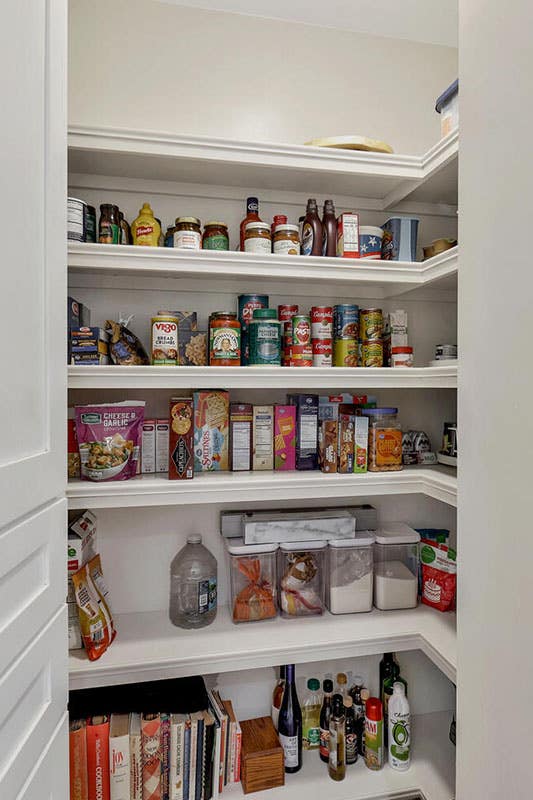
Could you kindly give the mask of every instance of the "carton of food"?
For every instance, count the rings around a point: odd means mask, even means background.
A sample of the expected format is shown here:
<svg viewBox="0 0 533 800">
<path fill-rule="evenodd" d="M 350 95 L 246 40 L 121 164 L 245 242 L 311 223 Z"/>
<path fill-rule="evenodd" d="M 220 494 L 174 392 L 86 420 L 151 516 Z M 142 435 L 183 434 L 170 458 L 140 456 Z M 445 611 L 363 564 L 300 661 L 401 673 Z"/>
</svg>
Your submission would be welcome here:
<svg viewBox="0 0 533 800">
<path fill-rule="evenodd" d="M 156 423 L 155 419 L 144 420 L 142 431 L 141 464 L 141 473 L 154 473 L 156 470 L 155 466 L 156 464 Z"/>
<path fill-rule="evenodd" d="M 296 467 L 296 410 L 295 406 L 289 405 L 274 405 L 274 470 L 294 470 Z"/>
<path fill-rule="evenodd" d="M 287 396 L 289 404 L 296 406 L 297 437 L 296 442 L 296 470 L 309 470 L 316 469 L 318 464 L 318 413 L 319 399 L 317 395 L 297 394 L 292 394 Z"/>
<path fill-rule="evenodd" d="M 338 433 L 338 448 L 339 452 L 338 465 L 338 473 L 352 473 L 354 470 L 354 459 L 355 455 L 354 442 L 355 416 L 355 406 L 351 404 L 341 404 L 339 408 Z"/>
<path fill-rule="evenodd" d="M 183 328 L 178 325 L 178 364 L 182 366 L 204 366 L 208 364 L 207 336 L 207 332 L 193 329 L 187 327 Z"/>
<path fill-rule="evenodd" d="M 155 471 L 159 473 L 163 472 L 167 472 L 169 464 L 169 428 L 170 430 L 169 420 L 165 419 L 157 419 L 155 429 L 156 448 L 155 449 Z"/>
<path fill-rule="evenodd" d="M 367 471 L 368 453 L 368 417 L 360 416 L 355 416 L 354 439 L 354 473 L 362 473 Z"/>
<path fill-rule="evenodd" d="M 359 215 L 356 213 L 343 213 L 339 215 L 337 222 L 337 256 L 345 258 L 360 258 L 359 236 Z"/>
<path fill-rule="evenodd" d="M 248 471 L 252 469 L 253 413 L 253 404 L 230 403 L 230 467 L 232 471 Z"/>
<path fill-rule="evenodd" d="M 229 395 L 227 391 L 216 390 L 194 392 L 194 468 L 195 472 L 228 470 L 229 460 Z"/>
<path fill-rule="evenodd" d="M 174 397 L 170 401 L 170 411 L 168 427 L 168 476 L 170 480 L 192 479 L 194 475 L 194 437 L 193 418 L 194 414 L 192 398 L 188 397 L 183 398 Z"/>
<path fill-rule="evenodd" d="M 261 405 L 253 407 L 253 455 L 252 466 L 253 470 L 272 470 L 274 465 L 273 454 L 273 405 Z"/>
</svg>

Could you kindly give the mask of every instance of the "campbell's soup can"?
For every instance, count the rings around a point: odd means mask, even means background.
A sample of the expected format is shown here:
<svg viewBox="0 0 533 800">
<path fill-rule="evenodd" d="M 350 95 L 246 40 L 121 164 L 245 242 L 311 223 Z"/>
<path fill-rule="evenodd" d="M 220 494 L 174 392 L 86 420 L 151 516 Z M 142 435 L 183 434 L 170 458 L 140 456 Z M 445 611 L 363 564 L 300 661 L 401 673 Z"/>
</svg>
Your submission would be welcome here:
<svg viewBox="0 0 533 800">
<path fill-rule="evenodd" d="M 383 333 L 383 317 L 382 310 L 378 308 L 372 308 L 370 309 L 361 309 L 359 313 L 359 333 L 361 341 L 368 341 L 381 340 Z"/>
<path fill-rule="evenodd" d="M 286 322 L 292 319 L 292 317 L 298 314 L 299 309 L 298 305 L 283 304 L 278 306 L 278 319 L 282 322 Z"/>
<path fill-rule="evenodd" d="M 159 315 L 151 318 L 151 361 L 152 365 L 176 365 L 178 357 L 178 319 L 170 315 Z"/>
<path fill-rule="evenodd" d="M 342 304 L 333 306 L 333 339 L 348 339 L 353 340 L 358 338 L 359 326 L 359 307 L 355 304 Z"/>
<path fill-rule="evenodd" d="M 366 367 L 383 367 L 383 341 L 381 340 L 362 341 L 362 351 L 361 366 Z"/>
<path fill-rule="evenodd" d="M 333 335 L 333 307 L 327 306 L 313 306 L 311 310 L 311 331 L 312 339 L 322 339 L 331 340 Z"/>
<path fill-rule="evenodd" d="M 313 356 L 311 343 L 301 345 L 299 344 L 293 344 L 291 348 L 291 356 L 290 365 L 297 367 L 309 367 L 313 366 Z"/>
<path fill-rule="evenodd" d="M 358 367 L 358 342 L 354 339 L 336 339 L 333 343 L 333 367 Z"/>
<path fill-rule="evenodd" d="M 313 339 L 312 344 L 313 367 L 332 367 L 332 339 Z"/>
<path fill-rule="evenodd" d="M 310 317 L 306 315 L 295 315 L 292 319 L 292 326 L 293 346 L 300 345 L 311 345 L 311 328 Z"/>
</svg>

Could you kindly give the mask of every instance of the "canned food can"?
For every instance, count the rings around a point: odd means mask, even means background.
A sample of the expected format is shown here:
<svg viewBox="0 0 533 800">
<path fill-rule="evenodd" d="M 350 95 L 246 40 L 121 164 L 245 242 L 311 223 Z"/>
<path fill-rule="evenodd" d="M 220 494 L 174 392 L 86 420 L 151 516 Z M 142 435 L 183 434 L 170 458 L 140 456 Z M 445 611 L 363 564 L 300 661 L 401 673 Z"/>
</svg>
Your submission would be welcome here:
<svg viewBox="0 0 533 800">
<path fill-rule="evenodd" d="M 310 317 L 306 315 L 295 315 L 292 319 L 292 327 L 293 345 L 311 345 L 311 330 Z"/>
<path fill-rule="evenodd" d="M 152 365 L 176 365 L 178 357 L 178 318 L 168 315 L 159 315 L 152 318 L 151 323 L 151 361 Z"/>
<path fill-rule="evenodd" d="M 333 311 L 333 331 L 334 339 L 343 339 L 354 340 L 358 338 L 359 320 L 359 307 L 354 304 L 344 304 L 334 306 Z"/>
<path fill-rule="evenodd" d="M 324 339 L 331 340 L 332 338 L 333 320 L 333 308 L 328 306 L 314 306 L 311 310 L 311 331 L 312 339 Z"/>
<path fill-rule="evenodd" d="M 457 359 L 457 345 L 447 344 L 438 344 L 436 347 L 436 352 L 435 359 L 438 360 Z"/>
<path fill-rule="evenodd" d="M 312 341 L 312 345 L 313 367 L 332 367 L 332 339 L 319 339 Z"/>
<path fill-rule="evenodd" d="M 283 354 L 282 352 L 283 364 L 285 366 L 290 366 L 291 362 L 291 350 L 293 342 L 292 327 L 292 319 L 283 323 Z"/>
<path fill-rule="evenodd" d="M 358 367 L 358 342 L 354 339 L 335 339 L 333 343 L 333 367 Z"/>
<path fill-rule="evenodd" d="M 96 211 L 94 207 L 86 204 L 85 211 L 85 241 L 88 242 L 95 243 L 97 239 Z"/>
<path fill-rule="evenodd" d="M 298 305 L 283 304 L 278 306 L 278 319 L 282 322 L 286 322 L 292 319 L 297 314 L 299 309 Z"/>
<path fill-rule="evenodd" d="M 383 367 L 383 344 L 382 340 L 362 341 L 362 361 L 361 366 L 366 367 Z"/>
<path fill-rule="evenodd" d="M 309 367 L 313 366 L 313 360 L 312 347 L 310 343 L 301 345 L 293 344 L 291 350 L 291 358 L 290 365 L 297 367 Z"/>
<path fill-rule="evenodd" d="M 383 317 L 382 310 L 377 308 L 360 310 L 359 317 L 359 333 L 362 341 L 373 341 L 382 339 L 383 331 Z"/>
<path fill-rule="evenodd" d="M 69 197 L 67 199 L 67 236 L 68 240 L 73 241 L 84 242 L 86 239 L 86 203 L 80 199 Z"/>
<path fill-rule="evenodd" d="M 244 294 L 238 296 L 238 318 L 241 325 L 241 365 L 246 366 L 249 362 L 249 338 L 248 327 L 253 317 L 253 313 L 254 309 L 263 308 L 268 308 L 269 302 L 269 297 L 265 295 L 251 294 Z"/>
</svg>

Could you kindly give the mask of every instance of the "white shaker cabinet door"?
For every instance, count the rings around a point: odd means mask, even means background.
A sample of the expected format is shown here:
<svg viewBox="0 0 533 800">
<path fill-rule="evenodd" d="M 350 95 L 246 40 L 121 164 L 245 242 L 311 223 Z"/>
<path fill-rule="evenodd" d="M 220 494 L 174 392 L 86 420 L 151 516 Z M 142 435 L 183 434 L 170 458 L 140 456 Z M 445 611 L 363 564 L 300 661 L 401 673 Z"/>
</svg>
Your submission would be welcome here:
<svg viewBox="0 0 533 800">
<path fill-rule="evenodd" d="M 0 63 L 3 75 L 0 135 L 2 243 L 0 261 L 0 324 L 2 347 L 0 393 L 0 794 L 1 800 L 28 800 L 35 797 L 57 800 L 68 799 L 68 754 L 65 730 L 67 695 L 66 567 L 65 441 L 66 377 L 66 0 L 2 0 L 2 24 L 0 28 Z"/>
</svg>

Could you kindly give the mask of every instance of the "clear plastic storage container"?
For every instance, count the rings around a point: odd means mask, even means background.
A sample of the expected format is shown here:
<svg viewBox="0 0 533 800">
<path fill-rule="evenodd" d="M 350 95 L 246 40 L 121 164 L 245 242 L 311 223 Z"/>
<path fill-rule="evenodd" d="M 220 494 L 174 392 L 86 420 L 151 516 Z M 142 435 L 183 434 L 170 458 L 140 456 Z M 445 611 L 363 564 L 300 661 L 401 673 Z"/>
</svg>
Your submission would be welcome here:
<svg viewBox="0 0 533 800">
<path fill-rule="evenodd" d="M 363 409 L 362 414 L 369 418 L 368 447 L 368 471 L 374 472 L 383 471 L 394 471 L 403 469 L 402 458 L 402 434 L 401 425 L 398 419 L 398 409 L 390 407 Z"/>
<path fill-rule="evenodd" d="M 410 608 L 417 606 L 419 549 L 420 534 L 404 523 L 391 523 L 375 531 L 374 560 L 374 603 L 376 607 L 383 610 Z"/>
<path fill-rule="evenodd" d="M 280 545 L 278 560 L 279 592 L 281 616 L 288 617 L 319 615 L 324 612 L 326 542 L 287 542 Z"/>
<path fill-rule="evenodd" d="M 227 547 L 230 564 L 230 577 L 232 620 L 236 623 L 262 620 L 272 618 L 277 615 L 276 593 L 277 595 L 276 559 L 277 543 L 256 545 L 245 545 L 243 539 L 236 538 L 227 541 Z"/>
<path fill-rule="evenodd" d="M 326 586 L 326 604 L 329 611 L 334 614 L 365 612 L 372 610 L 373 594 L 373 548 L 375 537 L 370 531 L 358 532 L 354 539 L 329 541 L 328 552 L 328 566 Z"/>
</svg>

